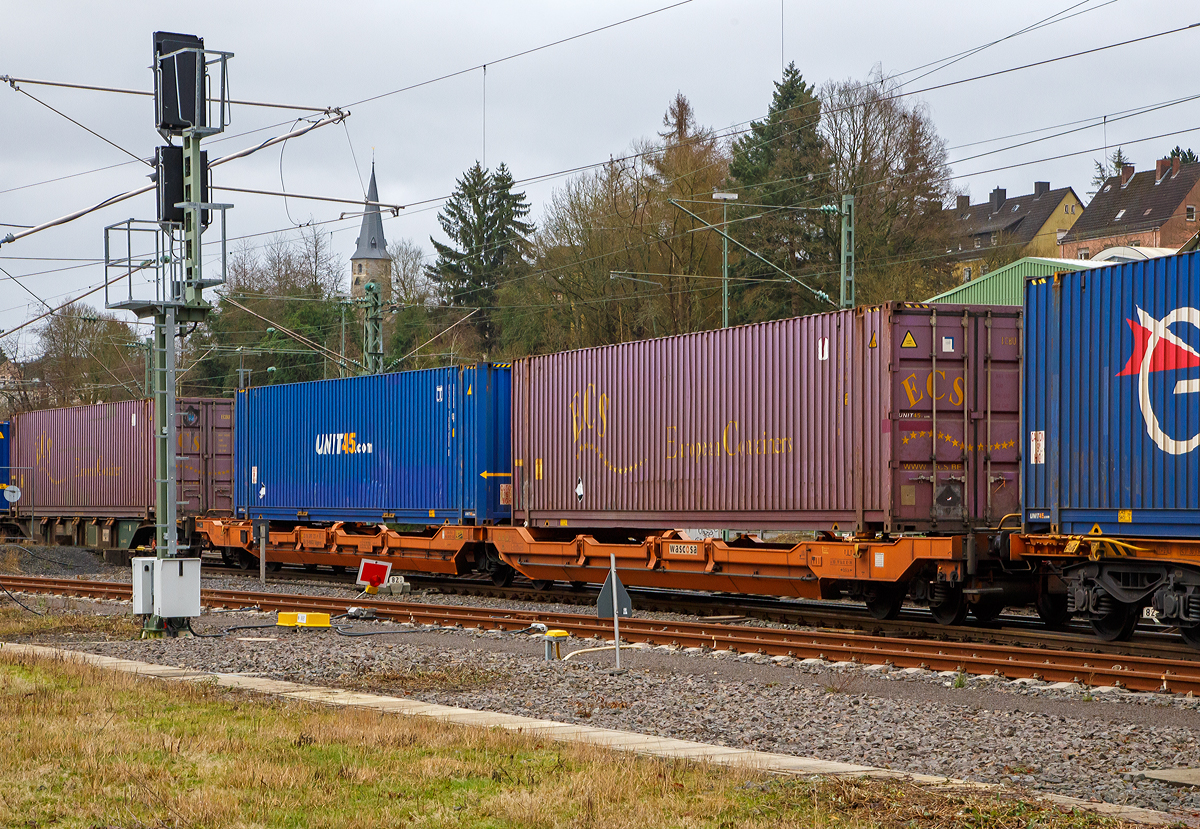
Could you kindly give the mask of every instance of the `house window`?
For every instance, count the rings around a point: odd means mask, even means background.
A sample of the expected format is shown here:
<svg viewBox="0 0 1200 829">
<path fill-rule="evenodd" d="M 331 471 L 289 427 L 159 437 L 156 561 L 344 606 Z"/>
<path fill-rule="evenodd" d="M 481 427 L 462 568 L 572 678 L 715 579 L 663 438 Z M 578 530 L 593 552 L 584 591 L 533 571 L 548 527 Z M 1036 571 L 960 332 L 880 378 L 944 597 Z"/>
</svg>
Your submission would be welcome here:
<svg viewBox="0 0 1200 829">
<path fill-rule="evenodd" d="M 1143 216 L 1147 216 L 1151 213 L 1152 209 L 1153 208 L 1148 208 L 1144 211 Z"/>
<path fill-rule="evenodd" d="M 1125 209 L 1119 210 L 1114 219 L 1114 221 L 1120 220 L 1124 215 L 1126 211 Z"/>
<path fill-rule="evenodd" d="M 965 267 L 963 271 L 963 282 L 969 282 L 972 277 L 972 267 Z"/>
<path fill-rule="evenodd" d="M 1015 204 L 1012 210 L 1012 212 L 1016 212 L 1018 211 L 1020 206 L 1019 203 Z"/>
<path fill-rule="evenodd" d="M 1070 209 L 1071 206 L 1067 204 L 1064 204 L 1064 214 L 1068 214 L 1071 212 Z"/>
<path fill-rule="evenodd" d="M 363 274 L 364 266 L 362 263 L 358 263 L 357 266 L 357 272 L 361 274 L 362 272 Z"/>
<path fill-rule="evenodd" d="M 976 236 L 974 239 L 974 246 L 976 249 L 980 248 L 982 244 L 982 240 L 980 236 Z"/>
<path fill-rule="evenodd" d="M 998 243 L 999 239 L 999 234 L 996 232 L 992 232 L 990 239 L 990 245 L 995 247 Z"/>
<path fill-rule="evenodd" d="M 1085 260 L 1090 259 L 1090 250 L 1087 248 L 1080 248 L 1078 251 L 1078 259 Z"/>
<path fill-rule="evenodd" d="M 1196 209 L 1194 205 L 1186 205 L 1186 221 L 1196 221 Z"/>
</svg>

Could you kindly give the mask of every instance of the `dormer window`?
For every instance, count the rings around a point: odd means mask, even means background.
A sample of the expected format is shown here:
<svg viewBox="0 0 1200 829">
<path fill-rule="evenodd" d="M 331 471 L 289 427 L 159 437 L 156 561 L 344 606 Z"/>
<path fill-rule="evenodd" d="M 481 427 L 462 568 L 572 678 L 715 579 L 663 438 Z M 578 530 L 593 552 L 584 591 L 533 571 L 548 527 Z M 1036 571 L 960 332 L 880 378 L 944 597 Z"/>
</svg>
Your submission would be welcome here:
<svg viewBox="0 0 1200 829">
<path fill-rule="evenodd" d="M 981 247 L 982 241 L 981 237 L 977 236 L 974 239 L 974 247 L 977 249 Z"/>
<path fill-rule="evenodd" d="M 990 238 L 990 245 L 995 247 L 998 243 L 999 239 L 999 233 L 993 232 Z"/>
</svg>

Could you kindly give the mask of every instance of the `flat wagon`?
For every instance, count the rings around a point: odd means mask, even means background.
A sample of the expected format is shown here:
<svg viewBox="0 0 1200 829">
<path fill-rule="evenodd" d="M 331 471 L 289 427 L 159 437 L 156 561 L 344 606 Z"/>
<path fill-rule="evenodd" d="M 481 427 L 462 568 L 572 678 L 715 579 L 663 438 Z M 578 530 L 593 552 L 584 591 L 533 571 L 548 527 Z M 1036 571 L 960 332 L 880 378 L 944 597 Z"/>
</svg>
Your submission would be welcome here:
<svg viewBox="0 0 1200 829">
<path fill-rule="evenodd" d="M 127 550 L 153 542 L 155 514 L 153 403 L 146 399 L 26 412 L 13 416 L 9 436 L 11 441 L 9 482 L 18 486 L 23 494 L 4 519 L 11 532 L 45 543 L 69 543 L 101 549 Z M 181 533 L 186 543 L 196 516 L 232 512 L 233 401 L 207 398 L 180 398 L 177 404 L 177 477 Z"/>
</svg>

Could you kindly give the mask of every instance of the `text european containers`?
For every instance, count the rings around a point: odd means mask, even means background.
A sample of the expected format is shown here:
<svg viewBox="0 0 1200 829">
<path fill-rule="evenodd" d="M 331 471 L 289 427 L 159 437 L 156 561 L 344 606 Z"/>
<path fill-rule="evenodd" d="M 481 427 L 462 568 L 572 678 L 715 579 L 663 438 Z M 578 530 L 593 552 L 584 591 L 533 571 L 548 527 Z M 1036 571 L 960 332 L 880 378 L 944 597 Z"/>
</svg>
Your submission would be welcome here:
<svg viewBox="0 0 1200 829">
<path fill-rule="evenodd" d="M 1200 255 L 1193 252 L 1030 280 L 1026 287 L 1027 360 L 1024 384 L 1025 522 L 1029 531 L 1194 537 L 1200 524 Z"/>
<path fill-rule="evenodd" d="M 11 427 L 11 480 L 22 489 L 22 497 L 15 506 L 18 514 L 45 517 L 145 518 L 153 515 L 155 504 L 155 477 L 153 403 L 147 399 L 26 412 L 14 415 Z M 233 400 L 182 398 L 177 401 L 177 475 L 180 516 L 232 511 Z"/>
<path fill-rule="evenodd" d="M 493 523 L 507 519 L 511 512 L 510 421 L 511 369 L 506 366 L 482 364 L 475 366 L 432 369 L 253 388 L 238 393 L 236 499 L 238 516 L 276 520 L 385 522 L 406 524 Z"/>
<path fill-rule="evenodd" d="M 1020 309 L 890 304 L 714 331 L 529 358 L 514 364 L 515 519 L 537 527 L 722 528 L 873 528 L 891 531 L 956 531 L 967 525 L 990 525 L 1018 509 Z"/>
</svg>

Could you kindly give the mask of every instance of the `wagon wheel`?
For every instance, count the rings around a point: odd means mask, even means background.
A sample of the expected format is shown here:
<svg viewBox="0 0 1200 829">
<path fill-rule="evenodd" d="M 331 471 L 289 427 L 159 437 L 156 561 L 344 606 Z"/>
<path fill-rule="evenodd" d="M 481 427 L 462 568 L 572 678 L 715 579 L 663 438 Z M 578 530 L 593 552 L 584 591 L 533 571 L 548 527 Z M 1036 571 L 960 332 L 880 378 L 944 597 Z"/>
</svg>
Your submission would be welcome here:
<svg viewBox="0 0 1200 829">
<path fill-rule="evenodd" d="M 1196 625 L 1188 628 L 1180 628 L 1180 632 L 1185 642 L 1191 647 L 1196 649 L 1200 649 L 1200 625 Z"/>
<path fill-rule="evenodd" d="M 1048 593 L 1044 592 L 1038 595 L 1035 601 L 1035 608 L 1038 615 L 1047 628 L 1054 629 L 1059 629 L 1065 626 L 1072 616 L 1068 610 L 1067 598 L 1065 594 Z"/>
<path fill-rule="evenodd" d="M 532 584 L 533 588 L 539 591 L 546 591 L 552 588 L 554 580 L 542 579 L 540 580 L 532 580 Z"/>
<path fill-rule="evenodd" d="M 994 621 L 1006 607 L 1002 599 L 985 599 L 971 605 L 970 610 L 975 619 L 981 622 L 986 623 Z"/>
<path fill-rule="evenodd" d="M 249 570 L 256 566 L 257 566 L 257 558 L 248 552 L 244 551 L 240 551 L 238 557 L 238 565 L 243 570 Z"/>
<path fill-rule="evenodd" d="M 1118 604 L 1115 609 L 1101 616 L 1091 619 L 1091 624 L 1097 637 L 1105 641 L 1125 641 L 1131 638 L 1140 616 L 1140 609 L 1137 605 L 1125 604 Z"/>
<path fill-rule="evenodd" d="M 896 619 L 900 614 L 905 596 L 907 591 L 896 587 L 886 586 L 877 588 L 871 593 L 865 596 L 865 604 L 870 615 L 875 619 L 883 621 Z"/>
<path fill-rule="evenodd" d="M 951 626 L 960 625 L 964 622 L 969 608 L 961 589 L 952 588 L 947 591 L 946 597 L 940 602 L 930 604 L 930 610 L 934 618 L 939 624 Z"/>
<path fill-rule="evenodd" d="M 498 587 L 507 587 L 511 585 L 514 577 L 514 570 L 510 567 L 506 565 L 501 565 L 491 572 L 491 580 L 493 584 Z"/>
</svg>

